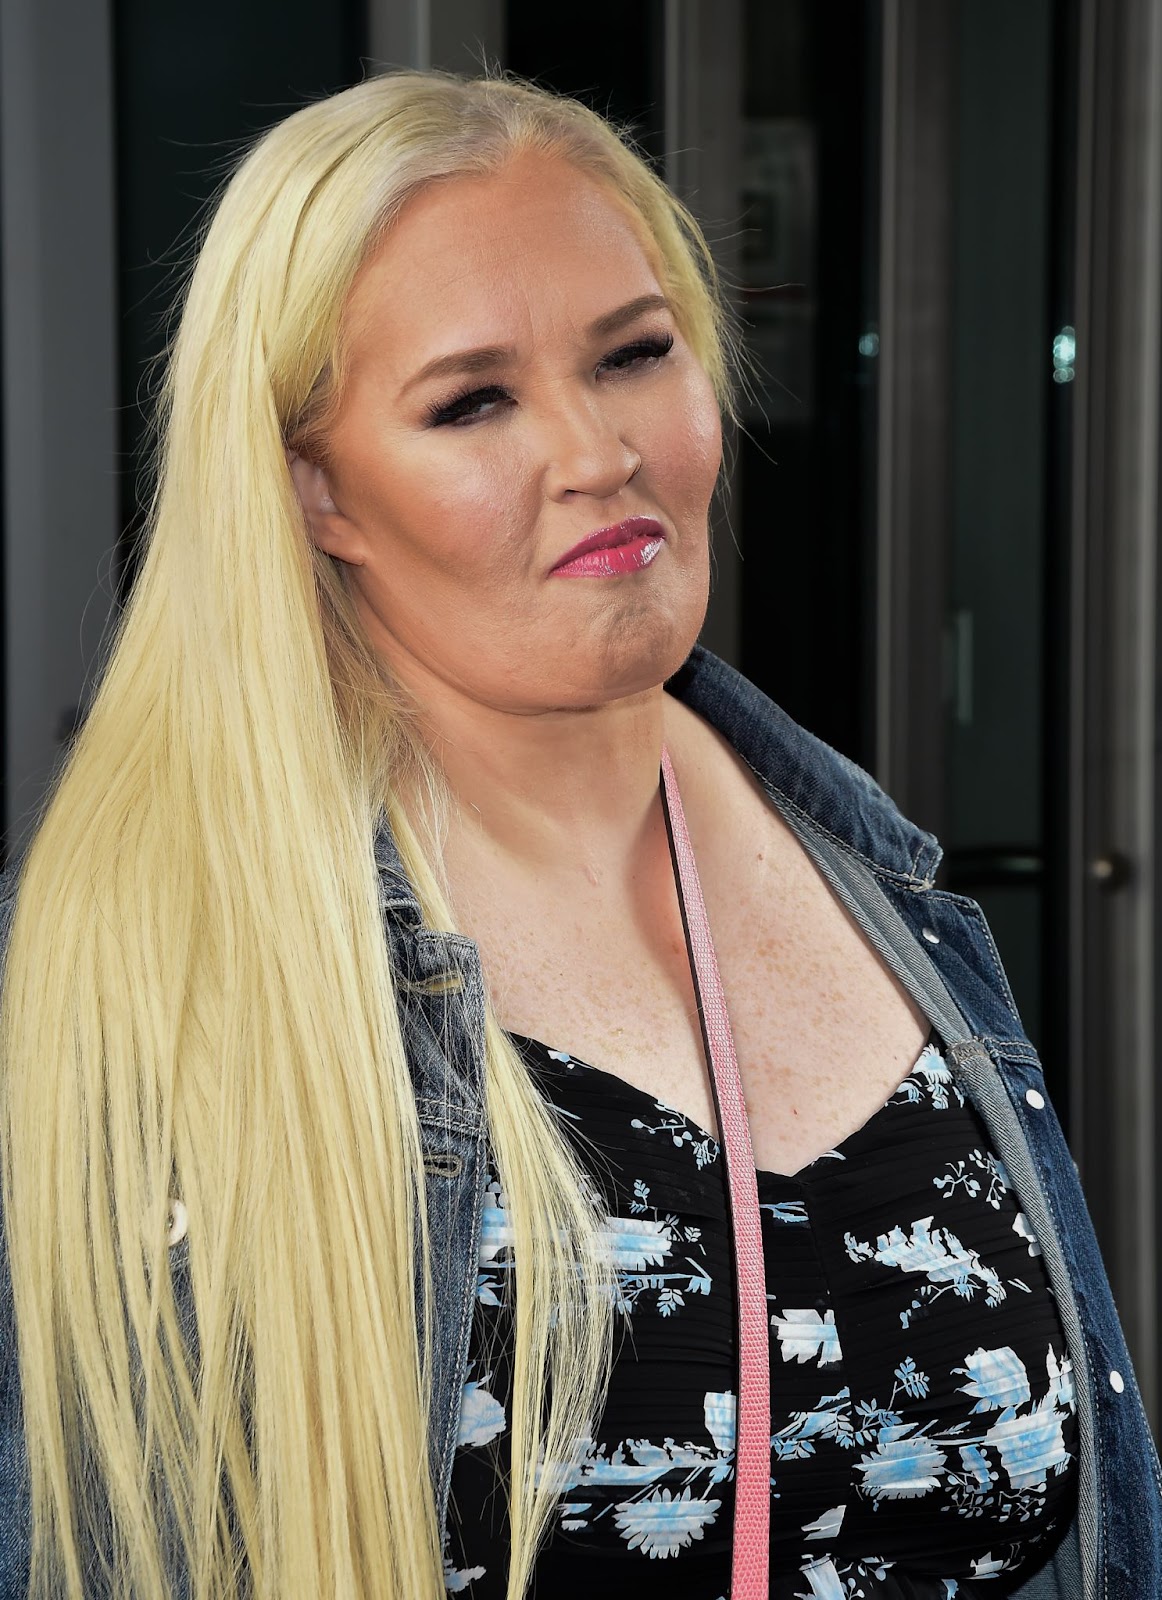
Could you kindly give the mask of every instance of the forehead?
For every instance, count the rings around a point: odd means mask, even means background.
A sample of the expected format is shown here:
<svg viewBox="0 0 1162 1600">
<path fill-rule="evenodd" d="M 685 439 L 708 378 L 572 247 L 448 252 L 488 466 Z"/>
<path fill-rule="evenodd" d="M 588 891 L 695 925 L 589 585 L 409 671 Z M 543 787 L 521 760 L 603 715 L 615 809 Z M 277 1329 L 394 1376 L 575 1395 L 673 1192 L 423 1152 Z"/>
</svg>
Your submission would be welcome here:
<svg viewBox="0 0 1162 1600">
<path fill-rule="evenodd" d="M 377 356 L 406 364 L 461 348 L 513 340 L 553 329 L 579 329 L 624 301 L 659 290 L 658 277 L 644 241 L 644 227 L 610 187 L 556 158 L 525 154 L 494 174 L 436 181 L 410 199 L 378 249 L 360 271 L 349 302 L 346 321 L 352 361 L 373 347 Z"/>
</svg>

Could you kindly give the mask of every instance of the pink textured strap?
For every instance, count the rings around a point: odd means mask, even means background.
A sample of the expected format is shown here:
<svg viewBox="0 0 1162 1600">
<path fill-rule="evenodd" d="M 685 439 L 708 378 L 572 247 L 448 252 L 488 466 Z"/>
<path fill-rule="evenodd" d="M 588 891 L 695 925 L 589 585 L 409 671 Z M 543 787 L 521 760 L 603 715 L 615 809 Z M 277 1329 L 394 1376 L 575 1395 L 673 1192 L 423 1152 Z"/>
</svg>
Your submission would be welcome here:
<svg viewBox="0 0 1162 1600">
<path fill-rule="evenodd" d="M 739 1386 L 736 1434 L 736 1487 L 731 1600 L 768 1600 L 770 1485 L 770 1374 L 765 1272 L 754 1160 L 747 1114 L 725 999 L 694 857 L 669 751 L 662 747 L 662 795 L 697 1000 L 725 1157 L 733 1228 L 739 1335 Z"/>
</svg>

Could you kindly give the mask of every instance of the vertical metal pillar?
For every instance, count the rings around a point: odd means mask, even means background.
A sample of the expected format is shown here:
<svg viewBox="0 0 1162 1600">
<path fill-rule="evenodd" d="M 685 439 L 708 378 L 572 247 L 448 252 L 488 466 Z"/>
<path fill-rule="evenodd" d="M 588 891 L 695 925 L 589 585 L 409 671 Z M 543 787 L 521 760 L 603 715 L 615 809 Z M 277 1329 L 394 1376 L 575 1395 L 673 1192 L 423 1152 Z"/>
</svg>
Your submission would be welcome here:
<svg viewBox="0 0 1162 1600">
<path fill-rule="evenodd" d="M 1162 865 L 1159 860 L 1160 786 L 1158 589 L 1160 374 L 1162 367 L 1162 0 L 1083 0 L 1080 7 L 1076 297 L 1077 354 L 1073 420 L 1073 484 L 1070 547 L 1069 903 L 1071 946 L 1069 1004 L 1074 1146 L 1149 1412 L 1157 1427 L 1159 1399 L 1158 1161 L 1160 1125 L 1157 1093 Z"/>
<path fill-rule="evenodd" d="M 0 9 L 0 266 L 3 301 L 3 419 L 4 620 L 6 663 L 6 818 L 8 847 L 18 848 L 35 819 L 44 790 L 81 705 L 115 595 L 113 568 L 119 525 L 113 106 L 110 0 L 5 0 Z"/>
<path fill-rule="evenodd" d="M 504 62 L 504 0 L 368 0 L 367 17 L 370 61 L 375 65 L 420 68 L 434 67 L 469 74 L 480 71 L 486 66 Z"/>
<path fill-rule="evenodd" d="M 664 14 L 664 96 L 666 180 L 695 214 L 707 235 L 727 291 L 739 282 L 738 249 L 739 180 L 742 167 L 742 71 L 743 55 L 742 0 L 724 0 L 712 7 L 699 0 L 666 0 Z M 712 521 L 713 568 L 710 607 L 700 640 L 712 651 L 736 665 L 741 655 L 740 624 L 741 555 L 731 522 L 734 445 L 728 431 L 723 484 Z"/>
<path fill-rule="evenodd" d="M 884 0 L 881 141 L 881 225 L 878 399 L 876 776 L 906 813 L 938 834 L 943 827 L 944 723 L 942 664 L 949 520 L 951 238 L 950 183 L 954 7 L 947 0 Z"/>
<path fill-rule="evenodd" d="M 426 69 L 431 66 L 431 0 L 369 0 L 367 12 L 369 56 L 373 65 Z"/>
</svg>

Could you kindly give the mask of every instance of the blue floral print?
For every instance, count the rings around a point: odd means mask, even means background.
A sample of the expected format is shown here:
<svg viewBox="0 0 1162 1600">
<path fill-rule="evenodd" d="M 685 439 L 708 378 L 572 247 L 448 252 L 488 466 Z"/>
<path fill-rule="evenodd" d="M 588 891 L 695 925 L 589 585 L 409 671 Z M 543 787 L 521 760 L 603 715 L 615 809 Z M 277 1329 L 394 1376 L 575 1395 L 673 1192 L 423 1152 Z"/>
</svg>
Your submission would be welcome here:
<svg viewBox="0 0 1162 1600">
<path fill-rule="evenodd" d="M 927 1100 L 935 1110 L 944 1111 L 951 1105 L 964 1106 L 965 1098 L 937 1046 L 929 1044 L 922 1053 L 912 1070 L 895 1092 L 888 1103 L 920 1104 Z"/>
<path fill-rule="evenodd" d="M 937 1048 L 929 1046 L 878 1114 L 792 1178 L 759 1172 L 771 1348 L 772 1595 L 778 1600 L 986 1600 L 999 1576 L 1022 1567 L 1068 1511 L 1075 1486 L 1076 1428 L 1071 1370 L 1033 1235 L 1001 1162 L 982 1142 L 982 1127 Z M 718 1143 L 668 1104 L 561 1051 L 516 1039 L 539 1085 L 586 1148 L 599 1150 L 607 1242 L 616 1265 L 615 1341 L 621 1343 L 597 1437 L 579 1436 L 568 1460 L 538 1463 L 537 1476 L 551 1485 L 557 1513 L 536 1568 L 545 1593 L 567 1597 L 629 1586 L 640 1600 L 722 1600 L 729 1588 L 736 1414 L 729 1220 Z M 445 1558 L 446 1589 L 492 1600 L 504 1595 L 504 1528 L 494 1509 L 507 1469 L 512 1315 L 517 1267 L 505 1196 L 495 1168 L 486 1175 L 472 1347 L 461 1407 Z M 931 1578 L 934 1550 L 946 1566 Z"/>
<path fill-rule="evenodd" d="M 584 1493 L 599 1485 L 615 1485 L 620 1495 L 594 1511 L 596 1501 L 570 1498 L 561 1504 L 562 1526 L 572 1533 L 590 1526 L 591 1517 L 611 1515 L 627 1546 L 655 1558 L 674 1555 L 698 1538 L 720 1509 L 721 1500 L 712 1494 L 713 1486 L 732 1477 L 735 1433 L 735 1398 L 732 1394 L 708 1392 L 704 1398 L 705 1423 L 713 1444 L 708 1448 L 667 1438 L 661 1446 L 635 1439 L 622 1441 L 612 1448 L 585 1439 L 581 1459 L 568 1471 L 553 1474 L 562 1478 L 561 1493 L 570 1494 L 576 1488 Z M 671 1475 L 676 1467 L 683 1474 L 681 1491 L 657 1484 L 660 1477 Z"/>
<path fill-rule="evenodd" d="M 911 1224 L 907 1232 L 898 1226 L 879 1236 L 875 1246 L 859 1242 L 849 1233 L 844 1235 L 847 1252 L 853 1262 L 872 1260 L 907 1273 L 924 1275 L 929 1281 L 918 1289 L 920 1300 L 913 1301 L 900 1317 L 902 1327 L 907 1328 L 915 1311 L 950 1290 L 962 1298 L 969 1299 L 982 1290 L 988 1306 L 995 1306 L 1005 1299 L 1006 1290 L 994 1269 L 981 1261 L 976 1252 L 965 1247 L 951 1230 L 933 1226 L 933 1215 Z"/>
<path fill-rule="evenodd" d="M 834 1310 L 829 1309 L 821 1313 L 812 1307 L 772 1313 L 770 1321 L 777 1334 L 780 1352 L 784 1361 L 794 1360 L 801 1363 L 813 1361 L 821 1366 L 839 1362 L 842 1358 Z"/>
<path fill-rule="evenodd" d="M 504 1408 L 488 1390 L 487 1385 L 492 1375 L 487 1373 L 480 1381 L 470 1380 L 465 1383 L 462 1395 L 457 1445 L 481 1445 L 489 1442 L 504 1430 L 506 1423 Z M 475 1363 L 470 1363 L 471 1370 Z"/>
<path fill-rule="evenodd" d="M 949 1164 L 945 1172 L 933 1178 L 934 1187 L 943 1191 L 944 1198 L 951 1198 L 959 1189 L 972 1199 L 983 1192 L 984 1202 L 997 1210 L 1000 1206 L 1000 1197 L 1011 1188 L 1001 1162 L 991 1154 L 974 1149 L 967 1158 Z"/>
<path fill-rule="evenodd" d="M 689 1145 L 698 1168 L 706 1166 L 717 1159 L 719 1147 L 717 1142 L 703 1130 L 698 1129 L 681 1113 L 668 1106 L 664 1101 L 658 1100 L 654 1102 L 655 1111 L 661 1115 L 649 1122 L 637 1118 L 631 1119 L 631 1127 L 651 1135 L 667 1135 L 675 1146 Z"/>
</svg>

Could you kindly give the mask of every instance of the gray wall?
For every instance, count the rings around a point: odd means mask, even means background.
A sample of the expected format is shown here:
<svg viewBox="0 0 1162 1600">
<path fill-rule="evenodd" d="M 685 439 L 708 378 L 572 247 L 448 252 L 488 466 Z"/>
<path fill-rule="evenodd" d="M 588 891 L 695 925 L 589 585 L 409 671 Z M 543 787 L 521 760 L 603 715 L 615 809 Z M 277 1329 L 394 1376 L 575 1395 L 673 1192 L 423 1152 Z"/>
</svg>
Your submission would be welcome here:
<svg viewBox="0 0 1162 1600">
<path fill-rule="evenodd" d="M 2 243 L 4 574 L 4 646 L 6 654 L 6 828 L 13 845 L 26 834 L 85 688 L 111 608 L 114 555 L 118 535 L 117 420 L 111 31 L 108 0 L 4 0 L 0 10 L 0 239 Z"/>
</svg>

